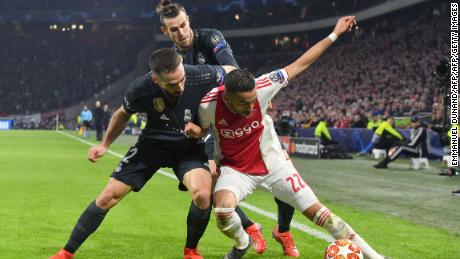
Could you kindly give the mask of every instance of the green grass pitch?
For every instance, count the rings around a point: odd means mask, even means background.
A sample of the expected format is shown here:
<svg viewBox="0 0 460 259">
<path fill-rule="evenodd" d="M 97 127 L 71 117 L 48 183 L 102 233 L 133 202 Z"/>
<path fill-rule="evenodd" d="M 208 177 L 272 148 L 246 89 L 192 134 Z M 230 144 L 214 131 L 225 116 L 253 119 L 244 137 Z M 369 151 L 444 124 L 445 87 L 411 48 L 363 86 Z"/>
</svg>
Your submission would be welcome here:
<svg viewBox="0 0 460 259">
<path fill-rule="evenodd" d="M 310 160 L 293 158 L 294 164 L 324 204 L 345 220 L 378 251 L 388 257 L 404 259 L 413 258 L 460 258 L 460 197 L 451 196 L 451 191 L 460 188 L 460 177 L 442 177 L 437 175 L 436 169 L 441 167 L 440 162 L 430 161 L 432 169 L 415 171 L 408 169 L 410 161 L 403 159 L 391 165 L 389 170 L 376 170 L 371 166 L 377 162 L 368 158 L 357 158 L 353 160 Z M 0 259 L 20 259 L 47 258 L 64 245 L 77 219 L 86 206 L 95 198 L 104 187 L 113 169 L 121 158 L 108 153 L 99 163 L 93 164 L 86 160 L 88 145 L 70 137 L 53 131 L 0 131 Z M 109 213 L 102 225 L 81 247 L 75 258 L 109 258 L 113 259 L 150 258 L 181 258 L 186 233 L 185 222 L 190 199 L 189 194 L 177 191 L 177 180 L 157 173 L 141 192 L 130 194 Z M 212 216 L 211 221 L 199 247 L 205 258 L 221 258 L 232 247 L 232 242 L 219 232 Z M 328 242 L 297 229 L 291 229 L 302 258 L 321 258 Z M 262 255 L 257 255 L 251 250 L 245 258 L 283 258 L 281 247 L 270 236 L 276 221 L 258 213 L 245 209 L 250 218 L 263 225 L 269 249 Z M 270 194 L 258 192 L 247 199 L 247 203 L 268 212 L 276 213 L 275 204 Z M 122 136 L 110 149 L 123 155 L 136 138 Z M 322 231 L 296 212 L 294 220 L 310 228 Z"/>
</svg>

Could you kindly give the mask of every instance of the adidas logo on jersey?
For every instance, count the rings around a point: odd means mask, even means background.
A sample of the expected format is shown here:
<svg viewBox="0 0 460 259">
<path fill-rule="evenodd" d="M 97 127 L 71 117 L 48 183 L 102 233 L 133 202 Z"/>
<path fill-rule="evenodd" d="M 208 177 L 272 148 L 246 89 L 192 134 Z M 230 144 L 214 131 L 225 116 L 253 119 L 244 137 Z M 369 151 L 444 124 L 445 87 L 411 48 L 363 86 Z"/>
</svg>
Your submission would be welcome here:
<svg viewBox="0 0 460 259">
<path fill-rule="evenodd" d="M 226 119 L 223 119 L 219 121 L 218 124 L 219 125 L 228 126 L 228 123 L 224 120 Z"/>
<path fill-rule="evenodd" d="M 160 120 L 164 120 L 169 121 L 170 119 L 164 114 L 163 113 L 160 117 Z"/>
</svg>

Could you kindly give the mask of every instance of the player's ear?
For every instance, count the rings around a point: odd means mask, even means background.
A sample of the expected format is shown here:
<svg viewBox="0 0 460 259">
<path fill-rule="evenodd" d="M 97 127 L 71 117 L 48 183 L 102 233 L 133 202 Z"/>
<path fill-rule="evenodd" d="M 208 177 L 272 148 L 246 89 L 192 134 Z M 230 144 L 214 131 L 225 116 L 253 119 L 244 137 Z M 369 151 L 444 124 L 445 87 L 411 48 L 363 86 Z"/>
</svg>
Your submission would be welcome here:
<svg viewBox="0 0 460 259">
<path fill-rule="evenodd" d="M 158 85 L 159 85 L 159 80 L 157 75 L 154 74 L 156 73 L 152 73 L 151 77 L 153 82 Z"/>
<path fill-rule="evenodd" d="M 167 36 L 168 36 L 168 32 L 166 26 L 162 25 L 160 28 L 163 34 Z"/>
</svg>

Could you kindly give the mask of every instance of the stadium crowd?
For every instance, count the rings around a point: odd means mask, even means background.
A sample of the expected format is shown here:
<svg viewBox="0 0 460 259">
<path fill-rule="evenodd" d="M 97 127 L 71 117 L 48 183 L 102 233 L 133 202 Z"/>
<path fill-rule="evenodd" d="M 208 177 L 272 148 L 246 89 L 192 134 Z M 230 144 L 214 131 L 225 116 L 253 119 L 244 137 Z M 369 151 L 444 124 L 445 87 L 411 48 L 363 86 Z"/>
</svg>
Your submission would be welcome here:
<svg viewBox="0 0 460 259">
<path fill-rule="evenodd" d="M 177 1 L 185 6 L 194 23 L 201 24 L 214 24 L 215 27 L 222 29 L 230 29 L 283 24 L 310 21 L 333 16 L 348 14 L 352 12 L 356 12 L 381 3 L 387 2 L 389 0 L 272 0 L 229 0 L 223 1 L 201 0 L 194 1 Z M 97 0 L 93 1 L 73 0 L 36 1 L 30 0 L 18 1 L 0 0 L 0 15 L 4 12 L 21 12 L 59 10 L 81 12 L 81 11 L 104 10 L 122 11 L 131 10 L 140 14 L 139 9 L 147 12 L 152 11 L 158 1 L 140 0 L 130 0 L 128 5 L 126 0 Z M 217 21 L 214 15 L 208 15 L 210 10 L 218 14 L 219 18 Z"/>
<path fill-rule="evenodd" d="M 288 89 L 281 92 L 274 100 L 274 109 L 271 114 L 276 122 L 284 115 L 288 115 L 295 119 L 297 127 L 308 127 L 320 117 L 327 119 L 329 126 L 345 128 L 350 127 L 361 127 L 374 114 L 400 116 L 423 112 L 439 114 L 440 102 L 439 90 L 432 73 L 441 58 L 448 55 L 448 33 L 444 30 L 449 26 L 445 9 L 427 8 L 403 16 L 398 14 L 362 23 L 358 32 L 351 37 L 341 40 L 340 45 L 330 50 L 302 77 L 293 81 Z M 268 41 L 247 41 L 239 44 L 244 47 L 233 47 L 240 54 L 242 49 L 247 49 L 247 54 L 239 56 L 240 63 L 259 74 L 289 63 L 302 49 L 306 48 L 326 34 L 320 31 L 317 35 L 313 33 L 306 35 L 299 34 L 278 36 L 271 40 L 271 48 L 261 47 Z M 254 53 L 258 53 L 259 59 L 253 60 Z M 291 55 L 286 55 L 286 51 L 291 51 Z M 280 45 L 280 39 L 285 42 Z"/>
<path fill-rule="evenodd" d="M 92 1 L 80 0 L 56 0 L 44 1 L 24 0 L 20 1 L 0 0 L 0 10 L 5 11 L 28 11 L 35 10 L 39 11 L 48 10 L 76 10 L 81 11 L 97 9 L 121 8 L 125 9 L 127 5 L 127 1 L 123 0 L 96 0 Z M 130 0 L 129 3 L 129 7 L 133 8 L 146 7 L 152 7 L 151 1 L 141 0 Z"/>
<path fill-rule="evenodd" d="M 2 34 L 0 41 L 1 47 L 0 54 L 3 64 L 0 68 L 0 104 L 2 115 L 15 114 L 25 114 L 48 111 L 73 105 L 91 97 L 117 80 L 132 69 L 137 57 L 137 52 L 143 48 L 147 43 L 152 41 L 152 34 L 146 33 L 143 28 L 121 28 L 114 26 L 105 26 L 88 28 L 81 31 L 71 31 L 51 30 L 47 28 L 21 28 L 21 26 L 0 26 Z"/>
<path fill-rule="evenodd" d="M 360 28 L 355 34 L 342 38 L 303 76 L 291 82 L 290 87 L 280 93 L 274 101 L 273 118 L 278 122 L 283 114 L 293 118 L 297 127 L 308 127 L 320 117 L 326 118 L 330 127 L 363 127 L 372 114 L 400 116 L 416 112 L 432 112 L 439 115 L 440 99 L 437 86 L 432 74 L 440 58 L 448 54 L 448 34 L 444 32 L 448 25 L 447 5 L 432 2 L 422 6 L 365 21 L 359 24 Z M 154 39 L 151 26 L 133 26 L 129 28 L 110 25 L 104 25 L 79 32 L 65 32 L 5 25 L 0 28 L 4 36 L 0 40 L 3 47 L 0 51 L 4 63 L 9 65 L 0 67 L 0 98 L 1 115 L 41 112 L 64 108 L 91 97 L 121 77 L 132 68 L 138 51 Z M 326 35 L 326 30 L 313 32 L 248 38 L 229 38 L 230 42 L 240 64 L 257 75 L 286 65 L 306 49 Z M 193 27 L 212 27 L 207 23 L 194 23 Z"/>
<path fill-rule="evenodd" d="M 304 22 L 311 21 L 333 16 L 337 16 L 359 11 L 374 5 L 386 2 L 388 0 L 343 0 L 339 1 L 333 0 L 322 0 L 318 1 L 304 0 L 286 0 L 282 1 L 273 1 L 270 5 L 270 1 L 227 1 L 234 4 L 221 3 L 215 8 L 226 11 L 219 14 L 219 28 L 224 29 L 230 29 L 254 27 L 262 27 L 274 25 Z M 200 15 L 199 9 L 194 15 L 192 12 L 192 21 L 198 24 L 215 24 L 216 20 L 213 16 L 205 15 Z"/>
</svg>

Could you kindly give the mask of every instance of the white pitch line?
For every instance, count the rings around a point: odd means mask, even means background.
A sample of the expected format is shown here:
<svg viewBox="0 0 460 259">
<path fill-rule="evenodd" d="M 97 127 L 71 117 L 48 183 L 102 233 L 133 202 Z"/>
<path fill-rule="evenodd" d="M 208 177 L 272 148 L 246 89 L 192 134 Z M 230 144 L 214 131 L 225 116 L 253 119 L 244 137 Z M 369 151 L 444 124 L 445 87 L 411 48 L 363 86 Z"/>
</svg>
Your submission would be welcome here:
<svg viewBox="0 0 460 259">
<path fill-rule="evenodd" d="M 330 235 L 293 220 L 291 223 L 291 227 L 306 233 L 317 238 L 324 240 L 328 242 L 333 242 L 334 238 Z M 240 202 L 239 205 L 257 214 L 264 216 L 273 220 L 277 221 L 277 215 L 245 202 Z M 59 133 L 73 139 L 83 143 L 91 146 L 95 146 L 95 144 L 62 131 L 56 131 Z M 173 174 L 160 169 L 158 172 L 162 175 L 177 180 L 176 176 Z M 123 158 L 123 155 L 120 154 L 109 149 L 107 152 L 119 158 Z"/>
</svg>

